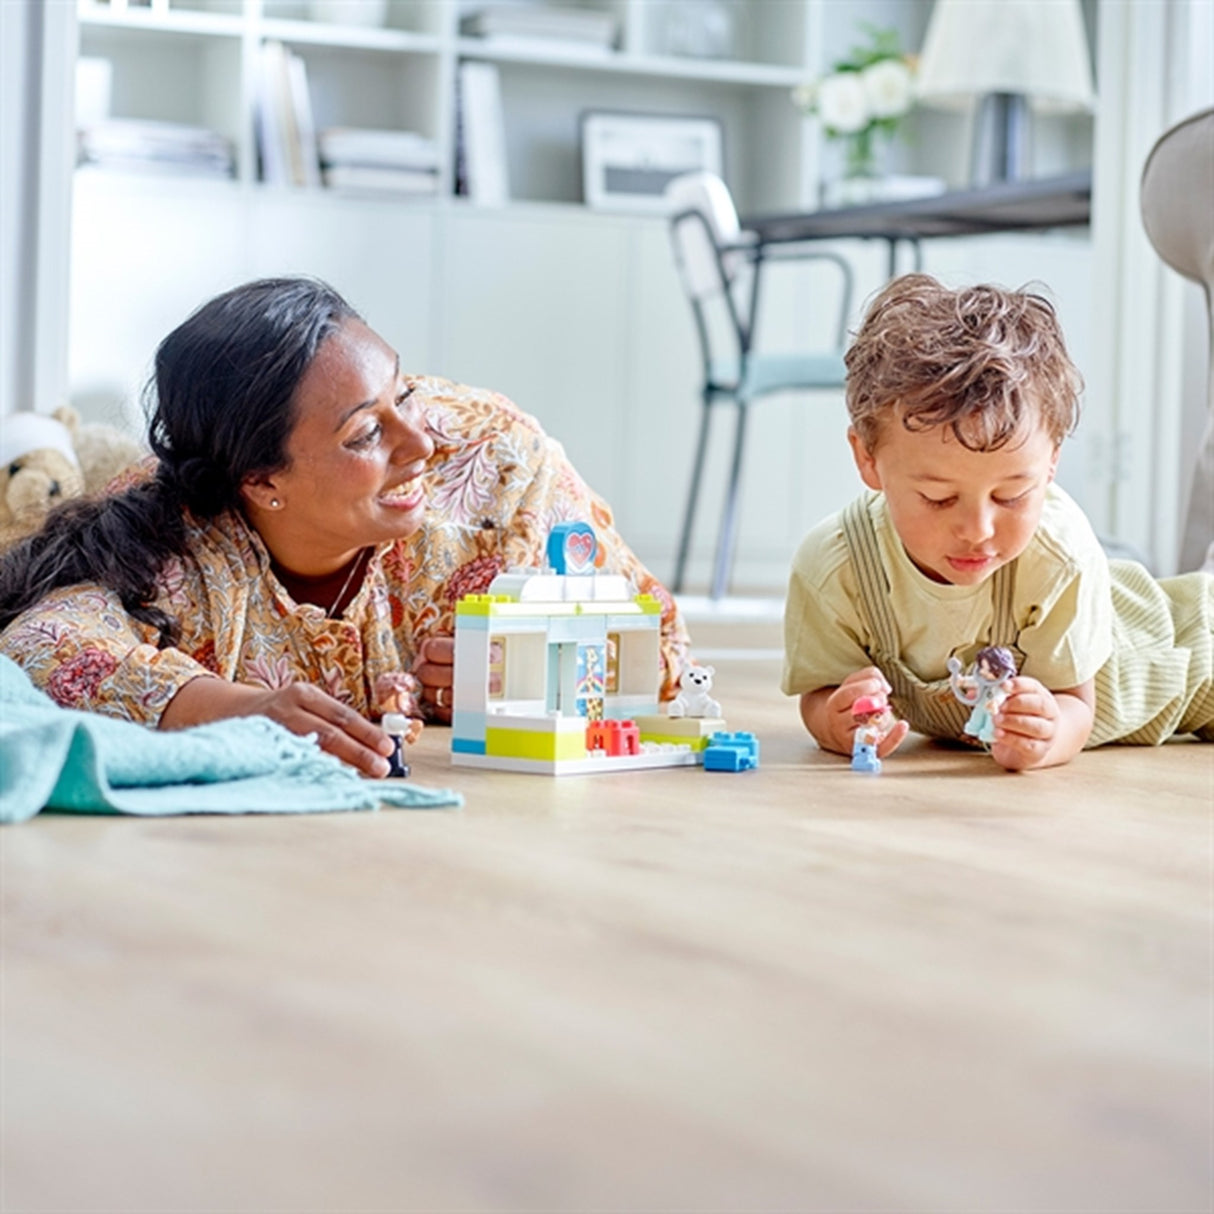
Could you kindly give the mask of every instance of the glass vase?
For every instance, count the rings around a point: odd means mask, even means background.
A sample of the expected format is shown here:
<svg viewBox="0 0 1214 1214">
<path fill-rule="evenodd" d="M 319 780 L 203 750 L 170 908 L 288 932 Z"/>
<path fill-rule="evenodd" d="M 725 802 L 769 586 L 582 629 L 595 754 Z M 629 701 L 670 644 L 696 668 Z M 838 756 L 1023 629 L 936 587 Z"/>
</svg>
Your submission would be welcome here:
<svg viewBox="0 0 1214 1214">
<path fill-rule="evenodd" d="M 848 136 L 846 145 L 845 176 L 849 178 L 873 178 L 880 175 L 878 166 L 873 128 L 869 127 Z"/>
</svg>

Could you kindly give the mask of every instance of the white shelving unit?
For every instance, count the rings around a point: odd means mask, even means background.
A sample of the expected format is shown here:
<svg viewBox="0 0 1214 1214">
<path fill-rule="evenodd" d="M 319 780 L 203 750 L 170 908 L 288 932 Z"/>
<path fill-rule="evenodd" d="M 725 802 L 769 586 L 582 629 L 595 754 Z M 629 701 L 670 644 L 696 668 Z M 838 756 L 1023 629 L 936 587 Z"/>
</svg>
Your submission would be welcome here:
<svg viewBox="0 0 1214 1214">
<path fill-rule="evenodd" d="M 78 9 L 81 55 L 105 57 L 113 64 L 113 116 L 158 119 L 210 127 L 233 141 L 241 183 L 258 181 L 254 112 L 259 43 L 270 38 L 280 41 L 305 60 L 317 127 L 340 125 L 413 130 L 438 142 L 444 195 L 455 191 L 455 86 L 458 64 L 466 59 L 493 62 L 500 70 L 512 197 L 520 201 L 577 203 L 581 200 L 579 117 L 585 109 L 605 109 L 716 117 L 725 131 L 726 172 L 743 208 L 793 207 L 809 202 L 811 171 L 800 117 L 789 101 L 789 90 L 806 78 L 814 61 L 817 0 L 602 0 L 580 6 L 612 16 L 619 31 L 614 49 L 602 52 L 556 41 L 521 47 L 460 34 L 462 17 L 504 0 L 388 0 L 385 23 L 374 27 L 314 21 L 304 0 L 81 0 Z M 731 49 L 728 59 L 669 54 L 675 23 L 695 18 L 697 11 L 727 24 Z"/>
</svg>

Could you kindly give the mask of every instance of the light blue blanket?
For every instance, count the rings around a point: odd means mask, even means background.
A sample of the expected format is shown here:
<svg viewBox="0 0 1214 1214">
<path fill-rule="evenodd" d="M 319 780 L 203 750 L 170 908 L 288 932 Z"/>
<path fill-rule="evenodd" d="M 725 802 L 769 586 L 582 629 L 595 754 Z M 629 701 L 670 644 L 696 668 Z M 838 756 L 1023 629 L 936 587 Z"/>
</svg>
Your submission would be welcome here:
<svg viewBox="0 0 1214 1214">
<path fill-rule="evenodd" d="M 298 737 L 264 716 L 230 719 L 179 731 L 161 731 L 104 716 L 61 708 L 31 684 L 23 669 L 0 654 L 0 823 L 22 822 L 45 808 L 88 813 L 120 813 L 151 816 L 196 813 L 293 813 L 377 808 L 381 804 L 413 808 L 459 806 L 463 798 L 451 790 L 369 781 L 321 750 L 313 737 Z"/>
</svg>

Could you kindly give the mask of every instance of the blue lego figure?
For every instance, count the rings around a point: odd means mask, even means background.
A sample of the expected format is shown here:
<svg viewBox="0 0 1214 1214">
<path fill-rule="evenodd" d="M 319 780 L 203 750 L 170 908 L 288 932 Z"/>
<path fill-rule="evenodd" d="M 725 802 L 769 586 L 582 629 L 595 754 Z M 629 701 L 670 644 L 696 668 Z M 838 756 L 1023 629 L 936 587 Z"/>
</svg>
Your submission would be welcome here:
<svg viewBox="0 0 1214 1214">
<path fill-rule="evenodd" d="M 716 771 L 737 772 L 758 768 L 760 747 L 758 739 L 753 733 L 741 731 L 737 732 L 717 732 L 712 735 L 703 753 L 704 771 Z"/>
<path fill-rule="evenodd" d="M 948 659 L 949 679 L 954 696 L 961 702 L 972 706 L 971 714 L 964 727 L 964 732 L 989 746 L 994 742 L 995 719 L 1008 694 L 1006 684 L 1016 673 L 1015 657 L 1008 648 L 991 645 L 979 651 L 974 665 L 968 674 L 963 674 L 960 661 L 955 657 Z"/>
</svg>

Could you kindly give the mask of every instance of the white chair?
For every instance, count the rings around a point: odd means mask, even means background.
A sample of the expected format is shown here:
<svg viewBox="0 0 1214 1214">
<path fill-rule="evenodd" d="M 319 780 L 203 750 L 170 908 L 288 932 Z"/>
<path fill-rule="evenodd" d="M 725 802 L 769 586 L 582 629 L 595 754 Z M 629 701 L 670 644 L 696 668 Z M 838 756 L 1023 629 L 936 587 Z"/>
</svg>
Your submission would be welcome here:
<svg viewBox="0 0 1214 1214">
<path fill-rule="evenodd" d="M 840 254 L 801 246 L 763 247 L 752 235 L 741 231 L 733 201 L 725 183 L 716 174 L 697 172 L 676 177 L 666 189 L 672 248 L 682 284 L 691 304 L 702 358 L 701 421 L 672 585 L 673 592 L 682 592 L 699 496 L 713 406 L 724 402 L 737 410 L 730 470 L 712 574 L 710 597 L 717 600 L 727 592 L 736 541 L 741 476 L 748 409 L 758 398 L 792 390 L 840 390 L 846 376 L 842 357 L 853 289 L 852 268 Z M 766 264 L 790 260 L 816 262 L 829 267 L 835 289 L 833 345 L 826 350 L 776 354 L 756 351 L 755 344 L 761 281 Z"/>
<path fill-rule="evenodd" d="M 1207 386 L 1209 412 L 1205 434 L 1198 453 L 1179 561 L 1180 570 L 1204 567 L 1214 572 L 1214 108 L 1198 112 L 1170 128 L 1156 141 L 1145 163 L 1140 188 L 1140 207 L 1145 230 L 1160 258 L 1179 273 L 1203 286 L 1209 320 L 1210 358 Z"/>
</svg>

